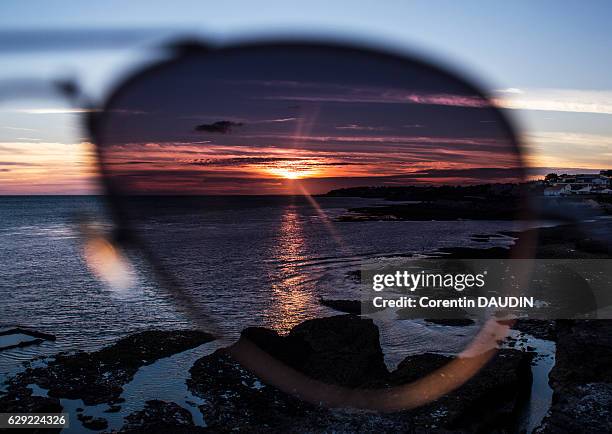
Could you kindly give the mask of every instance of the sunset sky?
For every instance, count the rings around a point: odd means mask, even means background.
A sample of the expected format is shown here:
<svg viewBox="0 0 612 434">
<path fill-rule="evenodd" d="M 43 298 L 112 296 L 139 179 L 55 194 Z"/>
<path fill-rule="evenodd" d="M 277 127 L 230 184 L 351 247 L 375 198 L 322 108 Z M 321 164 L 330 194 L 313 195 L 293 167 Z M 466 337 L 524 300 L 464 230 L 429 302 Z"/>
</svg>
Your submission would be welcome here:
<svg viewBox="0 0 612 434">
<path fill-rule="evenodd" d="M 145 18 L 132 4 L 121 14 L 111 14 L 112 7 L 87 9 L 70 2 L 52 7 L 41 1 L 39 7 L 24 9 L 20 2 L 4 2 L 0 7 L 0 22 L 5 30 L 0 40 L 0 79 L 76 75 L 94 98 L 101 97 L 121 71 L 144 58 L 133 48 L 94 48 L 87 46 L 87 33 L 79 30 L 90 24 L 108 33 L 131 26 L 153 34 L 155 28 L 191 29 L 223 39 L 242 37 L 258 27 L 286 32 L 287 27 L 311 34 L 317 25 L 345 38 L 357 35 L 398 47 L 407 47 L 461 67 L 470 77 L 482 78 L 496 105 L 507 108 L 521 129 L 531 176 L 554 171 L 593 171 L 612 167 L 612 79 L 610 75 L 612 42 L 606 25 L 612 14 L 608 3 L 596 2 L 586 9 L 577 2 L 497 5 L 474 1 L 459 10 L 451 2 L 433 12 L 424 2 L 394 3 L 384 8 L 365 4 L 360 8 L 328 4 L 325 16 L 317 13 L 316 4 L 299 14 L 276 1 L 256 10 L 248 2 L 227 12 L 221 4 L 213 20 L 195 1 L 179 13 L 153 1 Z M 129 125 L 113 153 L 115 175 L 126 177 L 140 190 L 152 189 L 142 181 L 154 173 L 170 193 L 186 186 L 201 193 L 228 194 L 321 192 L 341 186 L 377 184 L 458 183 L 514 179 L 515 158 L 492 124 L 481 101 L 453 89 L 413 87 L 407 82 L 375 82 L 365 73 L 352 73 L 352 82 L 329 78 L 339 76 L 328 66 L 323 72 L 311 71 L 298 81 L 281 77 L 252 77 L 252 72 L 219 76 L 206 88 L 195 89 L 197 105 L 182 104 L 195 88 L 186 88 L 180 104 L 162 110 L 145 105 L 117 112 Z M 0 194 L 76 194 L 96 191 L 92 149 L 78 123 L 83 109 L 46 101 L 27 100 L 0 105 Z M 18 30 L 35 31 L 54 27 L 71 33 L 83 46 L 36 51 L 16 36 Z M 240 100 L 230 92 L 251 97 Z M 436 26 L 423 25 L 435 18 Z"/>
<path fill-rule="evenodd" d="M 283 194 L 324 193 L 335 188 L 355 186 L 500 182 L 520 180 L 518 155 L 490 103 L 459 82 L 415 64 L 381 60 L 370 55 L 293 49 L 268 49 L 189 59 L 146 78 L 121 95 L 110 109 L 109 121 L 102 127 L 103 160 L 114 181 L 129 193 L 252 194 Z"/>
</svg>

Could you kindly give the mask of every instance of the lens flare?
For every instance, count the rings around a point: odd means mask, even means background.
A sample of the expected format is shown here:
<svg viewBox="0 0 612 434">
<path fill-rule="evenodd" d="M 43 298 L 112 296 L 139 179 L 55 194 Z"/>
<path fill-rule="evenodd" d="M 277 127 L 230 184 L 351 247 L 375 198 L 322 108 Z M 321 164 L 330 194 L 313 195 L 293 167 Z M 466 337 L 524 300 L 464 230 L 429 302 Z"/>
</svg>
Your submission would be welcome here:
<svg viewBox="0 0 612 434">
<path fill-rule="evenodd" d="M 99 279 L 118 292 L 124 292 L 130 289 L 134 283 L 132 268 L 130 263 L 124 255 L 110 242 L 105 238 L 101 236 L 97 236 L 86 240 L 83 249 L 83 255 L 90 271 Z"/>
</svg>

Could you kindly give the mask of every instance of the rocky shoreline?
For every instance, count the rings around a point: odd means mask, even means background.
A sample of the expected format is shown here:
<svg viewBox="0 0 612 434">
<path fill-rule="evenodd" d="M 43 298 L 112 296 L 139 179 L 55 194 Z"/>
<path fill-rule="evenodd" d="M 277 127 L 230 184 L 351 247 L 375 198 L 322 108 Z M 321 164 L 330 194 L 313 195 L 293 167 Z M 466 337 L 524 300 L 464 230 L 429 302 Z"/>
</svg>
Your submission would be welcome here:
<svg viewBox="0 0 612 434">
<path fill-rule="evenodd" d="M 210 334 L 192 330 L 158 331 L 153 330 L 140 333 L 126 337 L 109 346 L 94 352 L 59 353 L 41 367 L 30 367 L 8 380 L 6 393 L 0 395 L 0 408 L 4 412 L 39 413 L 62 411 L 60 399 L 81 399 L 85 405 L 90 406 L 104 403 L 108 405 L 108 411 L 115 411 L 123 401 L 120 396 L 123 390 L 123 386 L 131 380 L 140 367 L 153 363 L 160 359 L 195 347 L 214 339 Z M 102 418 L 93 418 L 78 414 L 79 419 L 85 427 L 96 430 L 106 429 L 106 421 Z M 31 384 L 48 391 L 46 397 L 33 394 Z"/>
<path fill-rule="evenodd" d="M 600 215 L 610 215 L 612 210 L 608 195 L 595 195 L 568 197 L 545 197 L 541 186 L 525 184 L 482 184 L 469 186 L 444 186 L 358 187 L 332 190 L 323 197 L 353 197 L 379 199 L 387 203 L 361 207 L 349 208 L 346 213 L 338 217 L 338 221 L 347 222 L 401 220 L 419 221 L 484 220 L 514 220 L 521 216 L 527 215 L 544 220 L 581 221 Z"/>
<path fill-rule="evenodd" d="M 196 427 L 189 411 L 175 403 L 158 400 L 147 401 L 145 407 L 126 416 L 120 432 L 221 432 L 398 432 L 516 432 L 522 410 L 528 401 L 532 377 L 530 365 L 535 355 L 533 347 L 501 349 L 484 368 L 460 388 L 423 407 L 392 413 L 374 413 L 365 411 L 330 409 L 305 402 L 266 384 L 235 361 L 224 348 L 197 360 L 190 369 L 187 384 L 188 389 L 203 400 L 199 407 L 207 427 Z M 126 337 L 103 349 L 92 353 L 59 354 L 44 367 L 29 368 L 9 380 L 7 392 L 0 397 L 0 408 L 5 412 L 62 412 L 61 398 L 82 399 L 86 406 L 107 403 L 109 412 L 122 407 L 121 389 L 141 366 L 210 341 L 213 337 L 203 332 L 180 330 L 176 331 L 149 331 Z M 385 366 L 377 326 L 369 319 L 350 314 L 310 320 L 297 325 L 286 337 L 266 328 L 248 328 L 241 335 L 279 360 L 314 379 L 353 388 L 383 388 L 406 384 L 432 372 L 452 360 L 451 356 L 429 353 L 407 357 L 392 371 Z M 538 429 L 538 433 L 601 432 L 612 429 L 612 418 L 609 405 L 612 401 L 612 321 L 520 321 L 516 328 L 557 342 L 557 361 L 549 378 L 555 392 L 550 413 Z M 95 431 L 106 431 L 108 426 L 104 417 L 85 416 L 81 412 L 77 417 L 83 426 Z M 47 396 L 38 396 L 30 389 L 32 384 L 49 391 Z"/>
<path fill-rule="evenodd" d="M 559 320 L 555 321 L 533 320 L 518 320 L 513 328 L 543 339 L 556 341 L 555 363 L 549 375 L 549 383 L 553 389 L 553 401 L 548 414 L 536 432 L 541 434 L 548 433 L 593 433 L 612 432 L 612 320 Z M 536 258 L 549 259 L 608 259 L 612 257 L 611 246 L 593 235 L 599 233 L 610 233 L 610 221 L 594 221 L 589 223 L 583 223 L 581 228 L 574 224 L 569 224 L 520 232 L 506 232 L 499 235 L 514 237 L 519 240 L 532 237 L 537 243 Z M 470 249 L 460 248 L 444 249 L 443 253 L 456 258 L 508 258 L 510 250 L 496 247 L 485 249 Z"/>
<path fill-rule="evenodd" d="M 0 331 L 0 340 L 3 336 L 7 337 L 16 336 L 25 336 L 30 339 L 16 340 L 15 343 L 4 345 L 0 344 L 0 351 L 2 351 L 17 348 L 21 348 L 33 345 L 37 345 L 46 341 L 55 341 L 57 337 L 51 334 L 39 332 L 35 330 L 31 330 L 27 328 L 17 326 L 5 329 Z"/>
<path fill-rule="evenodd" d="M 558 321 L 556 329 L 557 341 L 556 363 L 550 374 L 550 382 L 554 391 L 552 408 L 537 433 L 595 433 L 612 432 L 612 320 L 581 320 L 579 321 Z"/>
<path fill-rule="evenodd" d="M 441 221 L 464 220 L 514 220 L 521 209 L 517 204 L 506 199 L 500 200 L 471 200 L 438 200 L 429 202 L 401 203 L 355 208 L 349 209 L 347 214 L 339 216 L 337 220 L 343 222 L 350 222 L 392 220 L 428 221 L 434 220 Z"/>
<path fill-rule="evenodd" d="M 203 401 L 197 405 L 207 426 L 196 426 L 191 413 L 176 403 L 156 399 L 147 401 L 144 407 L 125 416 L 119 432 L 364 432 L 517 432 L 522 412 L 528 402 L 532 379 L 531 364 L 535 356 L 535 348 L 514 346 L 511 341 L 508 348 L 500 350 L 487 365 L 463 386 L 423 407 L 392 413 L 377 413 L 353 410 L 330 409 L 305 402 L 266 384 L 235 361 L 225 348 L 199 358 L 189 369 L 187 384 L 189 391 Z M 296 326 L 284 337 L 266 328 L 248 328 L 241 335 L 290 367 L 314 379 L 351 388 L 386 388 L 409 383 L 448 363 L 453 357 L 441 354 L 428 353 L 407 357 L 391 372 L 385 365 L 377 326 L 369 319 L 358 316 L 359 301 L 321 299 L 321 304 L 349 314 L 309 320 Z M 29 367 L 8 380 L 6 392 L 0 394 L 0 409 L 4 412 L 62 412 L 62 399 L 81 399 L 85 406 L 107 405 L 105 413 L 116 412 L 123 406 L 122 390 L 141 367 L 212 341 L 211 334 L 191 330 L 159 331 L 151 330 L 126 337 L 98 351 L 56 355 L 43 366 Z M 554 402 L 537 433 L 612 432 L 612 320 L 552 321 L 522 320 L 514 324 L 514 328 L 538 338 L 556 341 L 556 362 L 550 374 Z M 586 240 L 569 227 L 555 227 L 538 231 L 538 257 L 567 257 L 568 252 L 577 257 L 610 257 L 595 240 Z M 456 248 L 440 251 L 447 257 L 507 258 L 508 250 L 501 248 L 475 249 Z M 71 423 L 99 432 L 110 431 L 105 417 L 86 416 L 82 409 Z M 32 385 L 47 391 L 46 397 L 34 392 Z M 452 323 L 440 325 L 467 326 L 470 322 Z M 502 236 L 520 237 L 526 234 L 508 233 Z"/>
<path fill-rule="evenodd" d="M 531 381 L 530 360 L 534 354 L 512 349 L 501 350 L 486 367 L 459 389 L 426 406 L 414 410 L 385 414 L 351 410 L 334 410 L 304 402 L 264 383 L 237 363 L 225 350 L 221 349 L 196 361 L 190 371 L 187 387 L 205 403 L 199 406 L 208 427 L 196 427 L 188 411 L 174 403 L 156 400 L 147 402 L 144 408 L 125 417 L 122 432 L 142 432 L 163 427 L 171 432 L 227 432 L 231 431 L 246 432 L 383 432 L 439 430 L 443 432 L 510 432 L 517 422 L 518 412 L 528 397 Z M 370 320 L 351 314 L 310 320 L 298 325 L 285 337 L 269 329 L 255 328 L 246 329 L 242 336 L 293 368 L 315 379 L 348 387 L 377 388 L 405 384 L 422 376 L 449 362 L 452 357 L 436 354 L 425 354 L 408 357 L 392 372 L 384 364 L 377 326 Z M 0 398 L 2 411 L 23 412 L 62 411 L 60 398 L 81 399 L 87 405 L 107 403 L 110 411 L 121 405 L 120 390 L 140 366 L 195 346 L 210 339 L 209 335 L 194 331 L 161 332 L 153 331 L 130 336 L 97 352 L 59 355 L 45 367 L 29 368 L 8 381 L 8 392 Z M 78 415 L 80 422 L 91 430 L 104 431 L 108 427 L 104 418 Z M 30 388 L 31 384 L 49 390 L 49 397 L 35 396 Z"/>
<path fill-rule="evenodd" d="M 258 428 L 273 432 L 424 432 L 434 430 L 442 432 L 511 432 L 518 421 L 518 413 L 529 393 L 531 381 L 530 362 L 533 354 L 516 350 L 501 350 L 478 374 L 457 390 L 423 407 L 391 413 L 376 413 L 352 410 L 333 410 L 301 401 L 261 382 L 254 376 L 242 368 L 224 350 L 220 350 L 197 361 L 191 371 L 190 388 L 205 399 L 207 405 L 201 408 L 210 427 L 219 431 L 257 432 Z M 331 384 L 362 389 L 384 388 L 406 384 L 433 372 L 453 359 L 449 356 L 429 353 L 405 358 L 394 371 L 387 370 L 379 343 L 378 328 L 371 320 L 351 315 L 341 315 L 307 321 L 297 326 L 286 336 L 281 336 L 270 330 L 258 328 L 245 330 L 243 336 L 288 365 L 312 378 Z"/>
<path fill-rule="evenodd" d="M 550 374 L 549 384 L 553 387 L 553 401 L 549 412 L 536 432 L 541 433 L 596 433 L 612 431 L 612 357 L 612 320 L 537 320 L 523 319 L 515 322 L 512 328 L 537 338 L 556 342 L 556 362 Z M 579 259 L 607 259 L 611 257 L 610 246 L 593 236 L 598 232 L 609 232 L 610 221 L 601 221 L 588 223 L 588 231 L 582 230 L 575 225 L 568 224 L 519 232 L 504 232 L 497 234 L 478 234 L 475 240 L 485 242 L 493 238 L 511 237 L 517 240 L 532 238 L 538 244 L 533 256 L 544 259 L 568 258 Z M 441 249 L 437 252 L 450 259 L 509 258 L 512 250 L 501 247 L 492 247 L 479 249 L 458 247 Z M 458 326 L 470 324 L 467 322 L 450 320 L 446 325 Z M 344 311 L 343 307 L 347 303 L 336 305 L 327 301 L 328 306 Z M 514 348 L 514 341 L 508 344 Z M 535 348 L 527 347 L 530 352 Z M 435 323 L 435 319 L 426 320 Z"/>
</svg>

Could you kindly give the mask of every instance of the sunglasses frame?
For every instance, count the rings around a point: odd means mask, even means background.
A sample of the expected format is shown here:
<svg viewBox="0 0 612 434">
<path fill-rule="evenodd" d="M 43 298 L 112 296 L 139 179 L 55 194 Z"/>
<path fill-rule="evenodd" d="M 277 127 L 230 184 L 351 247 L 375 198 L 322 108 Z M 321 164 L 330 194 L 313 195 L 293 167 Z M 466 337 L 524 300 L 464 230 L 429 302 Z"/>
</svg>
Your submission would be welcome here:
<svg viewBox="0 0 612 434">
<path fill-rule="evenodd" d="M 103 146 L 103 136 L 108 114 L 116 102 L 137 82 L 185 60 L 195 57 L 213 57 L 264 49 L 301 50 L 316 50 L 328 52 L 336 52 L 340 55 L 368 55 L 373 62 L 385 61 L 422 69 L 424 73 L 433 74 L 461 84 L 474 95 L 490 102 L 491 98 L 474 85 L 446 69 L 405 53 L 396 53 L 380 47 L 359 46 L 349 43 L 315 40 L 266 40 L 218 46 L 209 45 L 197 40 L 185 40 L 169 45 L 170 57 L 135 72 L 117 86 L 101 106 L 101 110 L 92 110 L 87 114 L 86 125 L 96 150 L 97 162 L 105 195 L 116 228 L 112 241 L 121 247 L 128 249 L 136 248 L 152 266 L 162 290 L 201 328 L 218 336 L 218 329 L 210 317 L 194 309 L 190 297 L 173 277 L 171 271 L 167 270 L 132 230 L 124 204 L 129 200 L 110 179 L 110 174 L 104 163 Z M 459 387 L 479 371 L 496 353 L 496 341 L 506 336 L 512 322 L 502 323 L 489 319 L 472 342 L 463 353 L 465 357 L 459 357 L 424 377 L 411 383 L 386 389 L 352 389 L 324 383 L 313 379 L 280 362 L 243 336 L 225 350 L 236 360 L 264 381 L 288 393 L 315 404 L 331 407 L 356 408 L 387 412 L 410 409 L 429 403 Z M 495 113 L 497 123 L 511 143 L 519 161 L 523 162 L 520 142 L 506 113 L 491 103 L 491 108 Z M 529 258 L 535 244 L 533 239 L 521 239 L 512 256 Z M 524 178 L 523 164 L 520 164 L 520 176 Z"/>
</svg>

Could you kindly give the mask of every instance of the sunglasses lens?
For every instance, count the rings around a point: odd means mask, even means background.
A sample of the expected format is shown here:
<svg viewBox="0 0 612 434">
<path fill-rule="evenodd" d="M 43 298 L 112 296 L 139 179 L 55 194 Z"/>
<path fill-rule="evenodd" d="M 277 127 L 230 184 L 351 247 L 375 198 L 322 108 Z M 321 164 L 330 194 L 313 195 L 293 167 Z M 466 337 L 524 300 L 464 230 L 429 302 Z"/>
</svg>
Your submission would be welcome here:
<svg viewBox="0 0 612 434">
<path fill-rule="evenodd" d="M 193 296 L 194 303 L 201 304 L 236 332 L 249 325 L 265 325 L 284 332 L 303 320 L 331 312 L 319 303 L 321 298 L 360 299 L 354 277 L 362 265 L 408 254 L 433 252 L 442 247 L 478 242 L 473 235 L 509 229 L 520 207 L 510 184 L 524 180 L 515 136 L 501 114 L 483 95 L 462 80 L 420 62 L 365 51 L 314 46 L 261 46 L 187 55 L 142 73 L 113 95 L 100 124 L 101 157 L 106 179 L 128 223 L 159 261 Z M 506 199 L 479 203 L 461 199 L 495 195 Z"/>
</svg>

